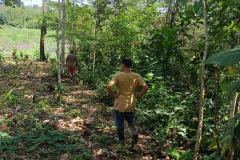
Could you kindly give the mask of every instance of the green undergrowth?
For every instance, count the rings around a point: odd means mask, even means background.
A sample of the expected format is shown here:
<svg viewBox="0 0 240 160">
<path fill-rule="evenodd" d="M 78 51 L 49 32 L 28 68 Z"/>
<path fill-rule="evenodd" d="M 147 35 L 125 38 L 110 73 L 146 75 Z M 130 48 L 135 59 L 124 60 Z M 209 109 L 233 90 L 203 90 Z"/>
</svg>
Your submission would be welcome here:
<svg viewBox="0 0 240 160">
<path fill-rule="evenodd" d="M 4 25 L 1 26 L 0 31 L 0 50 L 4 56 L 10 57 L 13 51 L 16 50 L 18 55 L 21 52 L 30 56 L 34 58 L 36 58 L 36 56 L 39 56 L 39 45 L 40 33 L 40 29 L 36 29 L 18 28 L 10 26 Z M 45 48 L 46 54 L 50 56 L 54 56 L 55 54 L 56 43 L 55 39 L 53 35 L 56 34 L 51 30 L 47 32 L 45 43 Z"/>
</svg>

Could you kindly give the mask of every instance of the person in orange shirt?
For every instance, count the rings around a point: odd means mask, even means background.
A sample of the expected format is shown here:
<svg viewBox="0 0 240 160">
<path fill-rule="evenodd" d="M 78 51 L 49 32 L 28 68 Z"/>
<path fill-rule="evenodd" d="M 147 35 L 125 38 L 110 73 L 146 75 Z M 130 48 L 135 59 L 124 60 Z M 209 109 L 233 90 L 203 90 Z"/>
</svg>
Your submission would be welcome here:
<svg viewBox="0 0 240 160">
<path fill-rule="evenodd" d="M 77 70 L 76 71 L 77 63 L 77 56 L 76 56 L 74 51 L 72 50 L 71 50 L 69 55 L 68 53 L 66 60 L 66 64 L 67 70 L 70 76 L 74 76 L 75 75 Z"/>
<path fill-rule="evenodd" d="M 108 87 L 108 91 L 110 95 L 114 98 L 114 111 L 115 123 L 119 140 L 123 145 L 125 140 L 124 135 L 124 120 L 126 120 L 131 131 L 132 141 L 132 145 L 137 144 L 138 138 L 138 136 L 135 121 L 135 110 L 137 99 L 141 99 L 144 96 L 148 89 L 147 85 L 140 75 L 131 71 L 132 64 L 132 60 L 130 59 L 126 59 L 126 58 L 122 60 L 121 67 L 121 71 L 115 74 L 110 82 L 109 81 Z M 139 95 L 135 95 L 135 91 L 137 87 L 141 87 L 141 91 Z M 115 93 L 112 89 L 114 85 L 117 87 L 117 93 Z"/>
</svg>

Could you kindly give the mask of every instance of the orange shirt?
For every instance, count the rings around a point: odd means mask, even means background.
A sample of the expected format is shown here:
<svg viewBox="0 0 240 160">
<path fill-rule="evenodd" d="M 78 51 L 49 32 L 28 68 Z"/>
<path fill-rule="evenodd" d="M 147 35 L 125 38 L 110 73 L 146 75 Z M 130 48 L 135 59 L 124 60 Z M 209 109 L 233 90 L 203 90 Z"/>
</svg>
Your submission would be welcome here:
<svg viewBox="0 0 240 160">
<path fill-rule="evenodd" d="M 67 55 L 66 62 L 66 66 L 69 67 L 76 67 L 77 60 L 77 56 L 73 54 L 72 55 L 71 53 Z"/>
<path fill-rule="evenodd" d="M 119 111 L 122 112 L 132 112 L 135 110 L 136 104 L 135 90 L 137 87 L 141 87 L 145 85 L 145 83 L 141 76 L 139 74 L 132 72 L 128 73 L 122 72 L 117 72 L 109 83 L 111 85 L 116 85 L 116 86 L 118 90 L 118 95 L 119 95 L 115 100 L 114 105 L 114 109 Z"/>
</svg>

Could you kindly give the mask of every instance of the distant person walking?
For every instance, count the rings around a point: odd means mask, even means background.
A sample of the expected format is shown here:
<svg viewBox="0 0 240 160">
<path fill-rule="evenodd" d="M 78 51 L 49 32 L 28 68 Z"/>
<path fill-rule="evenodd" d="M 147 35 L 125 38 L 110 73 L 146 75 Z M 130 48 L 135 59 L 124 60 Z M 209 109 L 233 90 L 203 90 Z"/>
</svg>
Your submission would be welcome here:
<svg viewBox="0 0 240 160">
<path fill-rule="evenodd" d="M 75 75 L 77 70 L 76 71 L 77 60 L 77 56 L 76 56 L 74 51 L 72 49 L 69 54 L 67 56 L 66 60 L 66 64 L 67 70 L 70 75 L 70 76 L 74 76 Z"/>
<path fill-rule="evenodd" d="M 131 147 L 134 147 L 138 140 L 138 136 L 135 121 L 135 115 L 136 99 L 140 99 L 144 96 L 148 89 L 148 87 L 140 75 L 131 71 L 132 64 L 132 60 L 130 59 L 126 59 L 126 58 L 122 60 L 121 67 L 121 71 L 115 74 L 111 81 L 109 82 L 108 87 L 108 91 L 110 95 L 114 98 L 114 111 L 115 123 L 117 130 L 117 132 L 120 143 L 124 145 L 125 141 L 124 134 L 124 120 L 126 120 L 131 131 L 132 140 L 131 143 Z M 143 88 L 141 89 L 140 95 L 135 95 L 135 89 L 139 87 Z M 118 89 L 117 93 L 114 93 L 113 89 L 111 88 L 115 85 Z"/>
</svg>

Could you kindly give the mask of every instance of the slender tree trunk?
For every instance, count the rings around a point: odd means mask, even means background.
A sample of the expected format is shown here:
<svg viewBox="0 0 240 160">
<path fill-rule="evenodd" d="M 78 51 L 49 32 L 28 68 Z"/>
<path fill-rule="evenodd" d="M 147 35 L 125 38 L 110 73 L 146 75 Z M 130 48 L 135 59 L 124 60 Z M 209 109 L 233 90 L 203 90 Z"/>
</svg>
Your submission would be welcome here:
<svg viewBox="0 0 240 160">
<path fill-rule="evenodd" d="M 194 155 L 193 159 L 196 160 L 198 159 L 202 136 L 203 121 L 204 115 L 205 97 L 205 65 L 204 61 L 206 60 L 208 52 L 208 32 L 207 15 L 207 10 L 206 1 L 204 0 L 202 0 L 203 10 L 204 17 L 204 21 L 205 39 L 205 48 L 202 60 L 201 67 L 201 77 L 200 96 L 199 116 L 198 129 L 196 142 L 195 147 Z"/>
<path fill-rule="evenodd" d="M 70 21 L 71 19 L 70 32 L 71 37 L 70 44 L 70 48 L 71 50 L 75 50 L 74 42 L 75 44 L 74 39 L 75 39 L 74 32 L 74 18 L 72 17 L 76 16 L 73 14 L 75 14 L 74 10 L 75 4 L 73 0 L 72 5 L 73 6 L 69 5 L 71 6 L 70 11 L 71 16 L 69 17 L 71 17 Z"/>
<path fill-rule="evenodd" d="M 233 99 L 231 107 L 230 113 L 229 115 L 230 119 L 234 118 L 235 115 L 238 111 L 239 95 L 239 94 L 240 93 L 236 92 Z M 224 159 L 227 160 L 234 160 L 235 151 L 234 146 L 232 146 L 227 153 Z"/>
<path fill-rule="evenodd" d="M 234 99 L 233 99 L 231 108 L 229 118 L 230 116 L 230 119 L 234 118 L 234 117 L 239 111 L 239 98 L 240 100 L 239 94 L 237 91 L 234 96 Z M 234 160 L 234 159 L 238 153 L 240 151 L 235 150 L 238 148 L 236 147 L 231 147 L 225 158 L 227 160 Z M 238 32 L 237 34 L 238 38 L 237 45 L 238 47 L 240 43 L 240 32 Z"/>
<path fill-rule="evenodd" d="M 96 13 L 97 15 L 98 9 L 98 0 L 96 0 L 95 3 L 96 3 L 95 6 L 95 21 L 94 32 L 94 36 L 93 51 L 93 64 L 92 62 L 93 76 L 95 73 L 95 68 L 96 58 L 97 44 L 97 25 L 98 21 L 97 18 L 98 20 Z"/>
<path fill-rule="evenodd" d="M 45 44 L 44 46 L 45 42 L 45 36 L 47 32 L 46 20 L 44 16 L 45 12 L 45 0 L 42 0 L 42 21 L 41 28 L 40 43 L 40 59 L 41 61 L 45 61 L 46 60 L 45 51 Z"/>
<path fill-rule="evenodd" d="M 63 73 L 64 73 L 65 59 L 65 37 L 66 21 L 66 1 L 64 0 L 62 0 L 62 44 L 61 49 L 62 53 L 61 56 L 61 60 L 62 68 L 61 68 Z"/>
<path fill-rule="evenodd" d="M 214 100 L 215 98 L 214 113 L 214 136 L 216 140 L 217 146 L 217 151 L 218 155 L 221 155 L 221 151 L 220 142 L 219 138 L 220 136 L 218 128 L 219 117 L 218 119 L 219 113 L 219 106 L 222 106 L 222 102 L 220 92 L 221 92 L 220 81 L 219 83 L 220 77 L 220 73 L 217 68 L 216 73 L 217 81 L 214 82 L 217 84 L 216 94 Z"/>
<path fill-rule="evenodd" d="M 172 6 L 171 8 L 172 4 L 172 0 L 170 1 L 169 2 L 169 3 L 166 15 L 166 22 L 168 25 L 169 21 L 172 11 Z"/>
<path fill-rule="evenodd" d="M 56 68 L 57 66 L 58 84 L 59 88 L 61 85 L 61 63 L 60 52 L 60 48 L 59 35 L 59 31 L 61 27 L 61 6 L 60 2 L 61 4 L 60 0 L 58 0 L 59 7 L 58 12 L 58 19 L 59 17 L 58 26 L 56 32 L 57 48 L 56 54 L 57 60 L 57 65 Z"/>
<path fill-rule="evenodd" d="M 235 143 L 233 145 L 233 156 L 232 160 L 235 160 L 239 158 L 240 146 L 239 148 L 240 142 L 239 138 L 237 141 L 235 137 L 236 142 L 235 140 Z M 235 106 L 235 110 L 234 115 L 235 116 L 239 113 L 240 103 L 240 96 L 237 97 L 237 102 Z"/>
<path fill-rule="evenodd" d="M 240 97 L 238 95 L 237 102 L 237 103 L 235 107 L 235 114 L 236 116 L 239 112 L 240 104 Z"/>
<path fill-rule="evenodd" d="M 234 96 L 234 97 L 231 108 L 230 112 L 230 116 L 229 114 L 230 118 L 233 118 L 235 114 L 236 110 L 235 112 L 237 104 L 239 102 L 237 102 L 239 97 L 239 93 L 237 91 Z"/>
<path fill-rule="evenodd" d="M 94 29 L 94 42 L 93 46 L 94 44 L 93 49 L 93 62 L 92 66 L 93 70 L 93 76 L 95 72 L 96 55 L 96 26 Z"/>
<path fill-rule="evenodd" d="M 175 21 L 175 18 L 178 12 L 179 6 L 179 0 L 176 0 L 172 3 L 174 3 L 172 7 L 170 3 L 170 14 L 168 20 L 169 27 L 172 28 L 173 25 Z"/>
<path fill-rule="evenodd" d="M 240 42 L 240 31 L 238 31 L 237 36 L 238 38 L 237 45 L 239 48 Z"/>
<path fill-rule="evenodd" d="M 115 16 L 116 16 L 120 13 L 123 6 L 124 1 L 122 0 L 115 0 L 114 2 L 115 12 Z"/>
<path fill-rule="evenodd" d="M 169 2 L 168 8 L 166 16 L 166 22 L 169 26 L 171 29 L 175 21 L 175 19 L 179 9 L 179 0 L 172 0 L 170 1 Z"/>
</svg>

